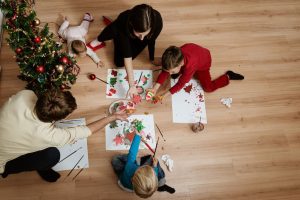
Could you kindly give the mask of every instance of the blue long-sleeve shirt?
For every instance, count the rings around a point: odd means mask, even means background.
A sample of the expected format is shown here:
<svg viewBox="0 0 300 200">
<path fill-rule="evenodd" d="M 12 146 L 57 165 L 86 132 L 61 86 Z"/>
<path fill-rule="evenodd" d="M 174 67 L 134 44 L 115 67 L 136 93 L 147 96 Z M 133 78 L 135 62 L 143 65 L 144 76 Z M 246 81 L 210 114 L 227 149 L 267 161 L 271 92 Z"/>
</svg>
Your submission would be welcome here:
<svg viewBox="0 0 300 200">
<path fill-rule="evenodd" d="M 141 166 L 136 163 L 136 159 L 139 147 L 141 140 L 141 136 L 140 136 L 136 134 L 132 142 L 128 155 L 127 163 L 126 164 L 124 170 L 121 175 L 120 177 L 120 181 L 124 187 L 132 190 L 133 188 L 131 180 L 135 172 L 135 171 Z M 158 168 L 157 167 L 153 167 L 157 177 L 158 172 Z"/>
</svg>

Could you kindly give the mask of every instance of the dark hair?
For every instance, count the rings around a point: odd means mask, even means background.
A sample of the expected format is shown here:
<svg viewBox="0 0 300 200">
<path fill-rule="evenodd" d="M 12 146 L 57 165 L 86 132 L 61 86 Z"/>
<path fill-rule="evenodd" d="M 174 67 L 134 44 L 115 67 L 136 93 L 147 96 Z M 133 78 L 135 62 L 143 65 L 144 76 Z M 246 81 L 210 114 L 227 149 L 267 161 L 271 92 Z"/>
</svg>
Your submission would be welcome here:
<svg viewBox="0 0 300 200">
<path fill-rule="evenodd" d="M 76 100 L 75 99 L 69 91 L 63 91 L 65 92 L 56 89 L 52 89 L 39 96 L 35 106 L 35 109 L 37 116 L 41 121 L 46 122 L 51 122 L 60 120 L 65 118 L 77 108 Z"/>
<path fill-rule="evenodd" d="M 178 66 L 183 59 L 184 58 L 180 48 L 175 46 L 169 46 L 165 51 L 162 56 L 162 68 L 165 70 L 169 70 Z"/>
<path fill-rule="evenodd" d="M 153 8 L 150 6 L 146 4 L 141 4 L 136 6 L 131 9 L 128 21 L 129 30 L 130 30 L 131 37 L 135 37 L 133 33 L 133 31 L 140 32 L 144 32 L 150 29 L 151 29 L 149 34 L 145 37 L 150 38 L 152 37 L 153 31 L 152 29 L 154 21 Z"/>
</svg>

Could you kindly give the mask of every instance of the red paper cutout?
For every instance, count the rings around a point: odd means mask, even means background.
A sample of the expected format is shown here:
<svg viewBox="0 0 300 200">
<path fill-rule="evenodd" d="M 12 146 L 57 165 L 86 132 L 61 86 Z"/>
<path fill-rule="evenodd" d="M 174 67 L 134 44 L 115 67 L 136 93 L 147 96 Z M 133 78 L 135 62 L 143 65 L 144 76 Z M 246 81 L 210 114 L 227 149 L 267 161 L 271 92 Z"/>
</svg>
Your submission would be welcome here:
<svg viewBox="0 0 300 200">
<path fill-rule="evenodd" d="M 116 90 L 113 88 L 112 88 L 108 91 L 111 92 L 112 94 L 116 94 Z"/>
<path fill-rule="evenodd" d="M 111 73 L 112 76 L 117 76 L 118 71 L 114 70 L 112 70 Z"/>
<path fill-rule="evenodd" d="M 126 139 L 127 139 L 131 142 L 132 142 L 135 135 L 135 133 L 133 132 L 126 134 Z"/>
<path fill-rule="evenodd" d="M 189 85 L 184 88 L 185 92 L 189 93 L 190 95 L 191 90 L 193 85 L 191 84 Z"/>
<path fill-rule="evenodd" d="M 132 101 L 136 104 L 140 103 L 141 101 L 141 96 L 139 95 L 133 95 L 133 97 Z"/>
<path fill-rule="evenodd" d="M 121 135 L 117 135 L 113 140 L 117 146 L 118 145 L 123 144 L 123 137 Z"/>
</svg>

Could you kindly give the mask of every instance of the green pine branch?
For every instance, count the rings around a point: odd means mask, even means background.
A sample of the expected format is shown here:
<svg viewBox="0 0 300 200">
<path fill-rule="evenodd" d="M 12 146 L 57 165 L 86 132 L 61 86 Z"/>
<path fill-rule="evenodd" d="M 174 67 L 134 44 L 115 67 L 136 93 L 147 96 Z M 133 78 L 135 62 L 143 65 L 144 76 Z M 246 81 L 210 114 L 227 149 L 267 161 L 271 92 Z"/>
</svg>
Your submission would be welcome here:
<svg viewBox="0 0 300 200">
<path fill-rule="evenodd" d="M 32 7 L 30 0 L 5 0 L 0 3 L 0 9 L 5 13 L 6 22 L 3 27 L 8 33 L 8 38 L 6 39 L 12 50 L 16 52 L 16 61 L 20 68 L 20 73 L 19 78 L 27 82 L 26 88 L 30 89 L 36 92 L 37 94 L 42 93 L 53 87 L 59 89 L 70 88 L 70 86 L 76 82 L 76 78 L 79 69 L 74 58 L 67 55 L 62 49 L 62 45 L 55 40 L 54 34 L 49 31 L 48 23 L 41 28 L 35 24 L 38 19 L 35 12 Z M 58 70 L 58 66 L 63 66 L 63 70 Z M 63 59 L 68 62 L 62 62 L 62 57 Z"/>
</svg>

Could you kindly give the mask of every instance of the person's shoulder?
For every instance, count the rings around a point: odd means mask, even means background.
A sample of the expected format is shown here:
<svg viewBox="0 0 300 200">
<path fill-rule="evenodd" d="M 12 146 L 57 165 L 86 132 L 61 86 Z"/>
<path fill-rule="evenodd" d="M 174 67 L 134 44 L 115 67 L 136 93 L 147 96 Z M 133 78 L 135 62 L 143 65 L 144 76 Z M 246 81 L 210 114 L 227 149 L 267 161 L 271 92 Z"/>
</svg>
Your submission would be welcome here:
<svg viewBox="0 0 300 200">
<path fill-rule="evenodd" d="M 23 100 L 30 99 L 35 99 L 37 98 L 35 94 L 32 90 L 22 90 L 18 92 L 14 95 L 10 97 L 10 100 L 25 99 Z"/>
<path fill-rule="evenodd" d="M 132 10 L 126 10 L 122 12 L 118 15 L 117 20 L 127 20 L 130 15 L 130 11 Z"/>
<path fill-rule="evenodd" d="M 153 16 L 157 19 L 158 19 L 162 21 L 162 17 L 159 11 L 158 11 L 154 9 L 153 10 Z"/>
<path fill-rule="evenodd" d="M 185 44 L 180 47 L 182 51 L 183 50 L 201 50 L 205 49 L 205 48 L 197 44 L 191 43 L 187 43 Z"/>
<path fill-rule="evenodd" d="M 18 94 L 25 95 L 36 96 L 34 92 L 31 90 L 22 90 L 17 93 Z"/>
</svg>

